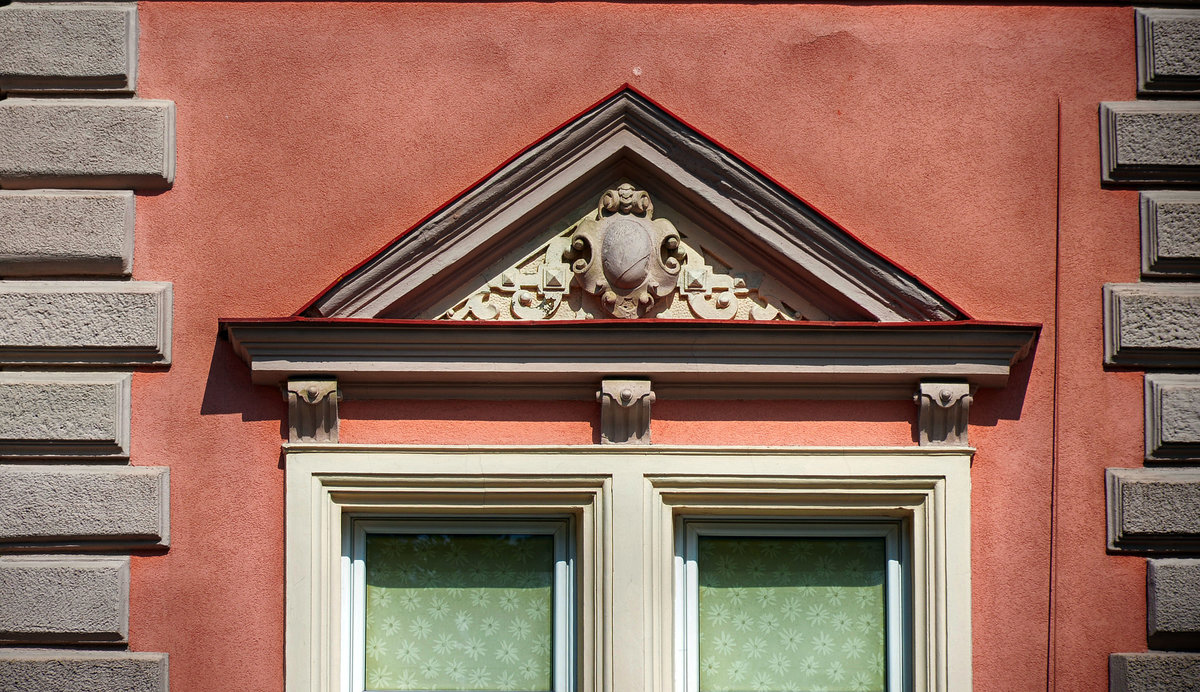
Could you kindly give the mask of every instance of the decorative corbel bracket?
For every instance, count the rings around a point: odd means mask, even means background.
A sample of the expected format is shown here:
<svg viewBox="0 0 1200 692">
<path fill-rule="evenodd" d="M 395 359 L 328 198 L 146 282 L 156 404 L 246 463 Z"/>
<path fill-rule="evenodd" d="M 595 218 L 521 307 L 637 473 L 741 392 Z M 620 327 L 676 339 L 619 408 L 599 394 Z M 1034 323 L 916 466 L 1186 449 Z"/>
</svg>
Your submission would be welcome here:
<svg viewBox="0 0 1200 692">
<path fill-rule="evenodd" d="M 342 398 L 336 379 L 297 379 L 288 379 L 285 395 L 289 406 L 289 442 L 338 442 L 338 403 Z"/>
<path fill-rule="evenodd" d="M 601 444 L 650 444 L 651 404 L 656 400 L 649 380 L 603 379 L 596 397 L 601 406 Z"/>
<path fill-rule="evenodd" d="M 968 444 L 968 419 L 969 409 L 972 399 L 973 387 L 967 382 L 923 382 L 919 384 L 914 400 L 918 407 L 917 422 L 919 445 L 949 445 L 964 446 Z"/>
</svg>

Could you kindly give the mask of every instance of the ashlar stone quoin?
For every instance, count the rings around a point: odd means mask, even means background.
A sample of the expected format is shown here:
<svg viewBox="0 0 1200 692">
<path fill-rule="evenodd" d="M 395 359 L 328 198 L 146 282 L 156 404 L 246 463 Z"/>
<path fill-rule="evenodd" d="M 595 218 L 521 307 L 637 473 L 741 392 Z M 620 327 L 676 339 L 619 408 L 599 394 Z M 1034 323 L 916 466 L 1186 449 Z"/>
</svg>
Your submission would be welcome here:
<svg viewBox="0 0 1200 692">
<path fill-rule="evenodd" d="M 0 188 L 15 189 L 54 188 L 123 189 L 166 189 L 173 183 L 175 160 L 175 115 L 173 102 L 164 100 L 55 98 L 51 99 L 9 98 L 0 101 L 0 131 L 6 134 L 0 141 Z"/>
<path fill-rule="evenodd" d="M 84 372 L 12 372 L 0 372 L 0 458 L 13 457 L 127 457 L 129 453 L 131 402 L 131 377 L 130 373 Z"/>
<path fill-rule="evenodd" d="M 169 538 L 169 469 L 165 467 L 34 465 L 0 465 L 0 550 L 62 549 L 103 550 L 132 547 L 153 548 L 167 545 Z"/>
<path fill-rule="evenodd" d="M 135 3 L 47 3 L 17 2 L 0 7 L 0 91 L 45 93 L 78 92 L 132 93 L 136 85 L 137 50 L 137 8 Z"/>
</svg>

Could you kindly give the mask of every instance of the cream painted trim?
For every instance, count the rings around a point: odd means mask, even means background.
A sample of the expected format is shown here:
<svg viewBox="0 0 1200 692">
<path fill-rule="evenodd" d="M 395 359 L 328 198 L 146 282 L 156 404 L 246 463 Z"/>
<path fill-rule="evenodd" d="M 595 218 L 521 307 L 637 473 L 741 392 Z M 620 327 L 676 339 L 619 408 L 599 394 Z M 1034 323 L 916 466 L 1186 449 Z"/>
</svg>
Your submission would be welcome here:
<svg viewBox="0 0 1200 692">
<path fill-rule="evenodd" d="M 848 516 L 898 517 L 911 527 L 913 584 L 914 692 L 957 692 L 971 688 L 970 509 L 970 466 L 973 450 L 966 448 L 759 448 L 546 446 L 542 447 L 447 447 L 287 444 L 287 505 L 286 678 L 288 692 L 341 690 L 340 656 L 342 523 L 345 514 L 414 515 L 571 514 L 578 517 L 580 692 L 668 692 L 673 686 L 673 600 L 674 519 L 677 515 Z"/>
</svg>

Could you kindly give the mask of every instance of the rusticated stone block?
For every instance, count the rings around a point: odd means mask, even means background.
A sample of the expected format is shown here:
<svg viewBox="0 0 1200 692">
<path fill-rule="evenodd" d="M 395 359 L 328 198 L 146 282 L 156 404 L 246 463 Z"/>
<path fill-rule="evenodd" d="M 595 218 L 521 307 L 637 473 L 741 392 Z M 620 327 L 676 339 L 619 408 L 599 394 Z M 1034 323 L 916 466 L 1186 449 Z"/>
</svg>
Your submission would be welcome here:
<svg viewBox="0 0 1200 692">
<path fill-rule="evenodd" d="M 1200 551 L 1200 469 L 1143 469 L 1107 469 L 1108 546 L 1110 550 L 1148 552 Z"/>
<path fill-rule="evenodd" d="M 171 339 L 171 284 L 160 282 L 54 281 L 0 281 L 0 315 L 6 315 L 0 323 L 0 357 L 7 363 L 38 364 L 71 363 L 112 365 L 169 363 Z"/>
<path fill-rule="evenodd" d="M 1136 13 L 1139 87 L 1139 92 L 1150 96 L 1170 94 L 1200 94 L 1200 12 L 1193 10 L 1171 9 L 1137 9 Z"/>
<path fill-rule="evenodd" d="M 72 456 L 127 457 L 129 453 L 130 391 L 131 375 L 127 373 L 21 372 L 0 370 L 0 457 L 68 457 Z"/>
<path fill-rule="evenodd" d="M 1200 459 L 1200 375 L 1148 374 L 1145 379 L 1145 415 L 1146 459 L 1152 461 L 1179 461 Z"/>
<path fill-rule="evenodd" d="M 1146 276 L 1200 276 L 1200 192 L 1186 191 L 1156 191 L 1141 193 L 1142 273 Z"/>
<path fill-rule="evenodd" d="M 42 99 L 11 98 L 0 101 L 0 150 L 0 187 L 14 189 L 54 187 L 77 188 L 129 188 L 160 189 L 169 187 L 174 178 L 174 105 L 171 101 L 130 99 Z"/>
<path fill-rule="evenodd" d="M 1105 363 L 1112 365 L 1171 367 L 1200 366 L 1200 284 L 1139 283 L 1135 284 L 1106 284 L 1103 290 L 1105 343 Z"/>
<path fill-rule="evenodd" d="M 32 649 L 0 649 L 0 692 L 168 692 L 168 657 L 166 653 Z"/>
<path fill-rule="evenodd" d="M 136 84 L 137 22 L 136 4 L 43 4 L 22 2 L 0 7 L 0 91 L 91 91 L 100 90 L 119 93 L 133 93 Z"/>
<path fill-rule="evenodd" d="M 1200 655 L 1180 653 L 1151 652 L 1145 653 L 1110 654 L 1109 661 L 1110 692 L 1200 692 Z"/>
<path fill-rule="evenodd" d="M 1148 639 L 1150 646 L 1163 649 L 1200 650 L 1200 559 L 1153 559 L 1148 561 L 1147 578 L 1147 611 Z"/>
<path fill-rule="evenodd" d="M 1113 183 L 1143 184 L 1200 182 L 1200 102 L 1138 101 L 1140 102 L 1101 103 L 1101 160 L 1103 181 Z"/>
<path fill-rule="evenodd" d="M 44 466 L 0 465 L 0 549 L 26 549 L 40 547 L 80 547 L 109 548 L 122 546 L 147 547 L 167 544 L 169 537 L 169 470 L 165 467 L 95 466 Z"/>
<path fill-rule="evenodd" d="M 0 641 L 56 643 L 119 642 L 126 640 L 128 631 L 129 557 L 112 557 L 23 556 L 19 557 L 0 557 L 0 592 L 5 595 L 0 601 Z"/>
<path fill-rule="evenodd" d="M 135 196 L 131 191 L 88 191 L 68 190 L 0 191 L 0 276 L 129 275 L 132 266 Z"/>
</svg>

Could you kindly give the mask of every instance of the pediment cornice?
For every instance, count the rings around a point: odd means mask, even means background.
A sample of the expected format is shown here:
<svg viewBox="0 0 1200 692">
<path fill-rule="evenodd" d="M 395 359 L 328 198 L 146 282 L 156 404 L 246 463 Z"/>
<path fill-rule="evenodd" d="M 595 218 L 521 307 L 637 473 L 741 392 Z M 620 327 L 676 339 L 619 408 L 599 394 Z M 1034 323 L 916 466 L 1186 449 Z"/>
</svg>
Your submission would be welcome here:
<svg viewBox="0 0 1200 692">
<path fill-rule="evenodd" d="M 984 387 L 1005 387 L 1013 365 L 1030 353 L 1041 327 L 1037 325 L 974 322 L 900 323 L 732 322 L 649 320 L 604 320 L 569 322 L 470 322 L 288 318 L 280 320 L 225 320 L 220 325 L 236 352 L 250 365 L 254 384 L 284 386 L 290 378 L 334 377 L 347 398 L 593 399 L 602 378 L 613 376 L 650 379 L 659 395 L 672 398 L 737 399 L 785 398 L 910 399 L 921 381 L 958 381 Z"/>
</svg>

